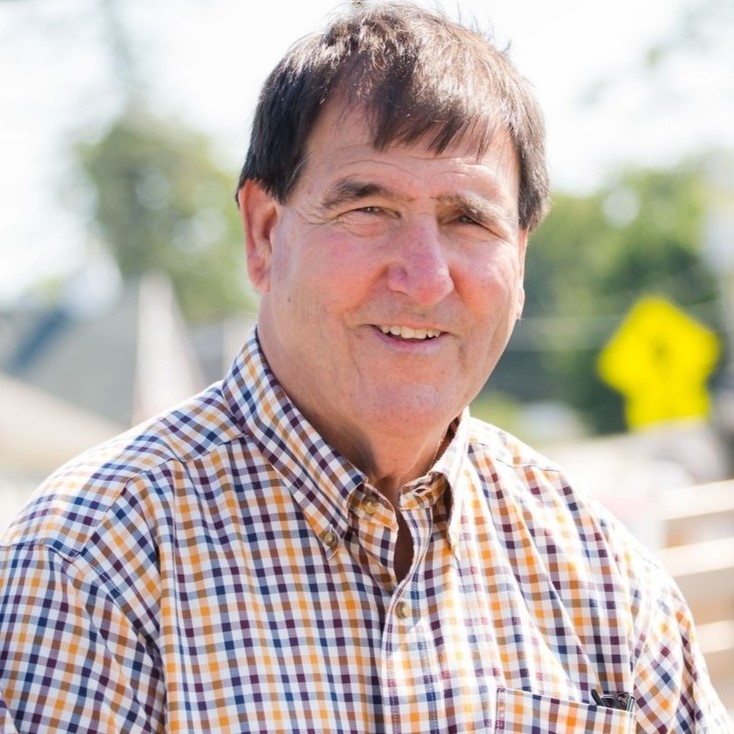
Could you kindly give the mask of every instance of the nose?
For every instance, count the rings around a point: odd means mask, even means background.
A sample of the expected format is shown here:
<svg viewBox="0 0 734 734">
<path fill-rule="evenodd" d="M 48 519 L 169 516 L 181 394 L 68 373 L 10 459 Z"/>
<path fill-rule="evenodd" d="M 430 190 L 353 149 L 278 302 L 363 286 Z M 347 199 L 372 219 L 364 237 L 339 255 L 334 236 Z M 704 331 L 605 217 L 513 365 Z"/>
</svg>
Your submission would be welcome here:
<svg viewBox="0 0 734 734">
<path fill-rule="evenodd" d="M 390 263 L 388 270 L 388 285 L 392 291 L 404 293 L 420 306 L 429 306 L 437 304 L 453 291 L 454 285 L 445 244 L 441 242 L 437 225 L 431 222 L 425 222 L 403 227 L 399 237 L 391 242 Z"/>
</svg>

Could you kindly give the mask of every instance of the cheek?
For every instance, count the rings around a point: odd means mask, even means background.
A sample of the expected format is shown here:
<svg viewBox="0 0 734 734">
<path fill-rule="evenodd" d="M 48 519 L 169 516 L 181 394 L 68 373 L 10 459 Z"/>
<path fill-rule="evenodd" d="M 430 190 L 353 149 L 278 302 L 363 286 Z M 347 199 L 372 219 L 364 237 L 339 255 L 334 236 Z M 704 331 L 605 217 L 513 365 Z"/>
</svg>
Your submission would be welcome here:
<svg viewBox="0 0 734 734">
<path fill-rule="evenodd" d="M 477 260 L 471 261 L 462 269 L 461 281 L 464 285 L 463 289 L 479 314 L 490 320 L 501 319 L 508 309 L 514 312 L 524 299 L 524 293 L 522 280 L 519 268 L 512 258 L 504 257 L 497 257 L 478 265 Z"/>
<path fill-rule="evenodd" d="M 274 257 L 271 280 L 272 296 L 284 322 L 288 322 L 293 332 L 292 338 L 314 340 L 318 338 L 317 334 L 326 330 L 326 324 L 338 307 L 339 285 L 343 280 L 319 257 L 314 249 L 300 247 L 291 247 L 286 251 L 282 247 Z"/>
<path fill-rule="evenodd" d="M 354 247 L 350 242 L 323 240 L 306 249 L 297 266 L 297 272 L 295 276 L 301 283 L 302 290 L 308 293 L 311 299 L 319 302 L 323 308 L 326 316 L 352 308 L 368 297 L 375 282 L 375 273 L 379 270 L 374 253 L 370 254 L 366 248 Z"/>
</svg>

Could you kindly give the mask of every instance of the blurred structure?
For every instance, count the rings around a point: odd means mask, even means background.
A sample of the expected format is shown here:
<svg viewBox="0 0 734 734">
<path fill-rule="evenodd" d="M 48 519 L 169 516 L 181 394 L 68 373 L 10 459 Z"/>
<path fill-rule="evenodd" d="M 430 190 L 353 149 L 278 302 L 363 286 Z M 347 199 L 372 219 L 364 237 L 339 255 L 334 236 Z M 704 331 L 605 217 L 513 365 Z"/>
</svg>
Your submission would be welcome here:
<svg viewBox="0 0 734 734">
<path fill-rule="evenodd" d="M 191 394 L 203 386 L 204 380 L 186 328 L 179 314 L 168 283 L 161 275 L 150 274 L 126 286 L 117 299 L 89 313 L 79 313 L 68 299 L 47 308 L 31 308 L 5 314 L 1 353 L 6 355 L 1 366 L 7 374 L 50 395 L 67 401 L 92 414 L 121 426 L 128 426 Z"/>
<path fill-rule="evenodd" d="M 17 309 L 0 315 L 0 421 L 0 526 L 4 526 L 38 483 L 55 468 L 78 453 L 191 396 L 222 376 L 249 327 L 244 318 L 235 324 L 220 322 L 193 330 L 182 320 L 169 280 L 153 272 L 128 285 L 114 298 L 90 310 L 75 308 L 73 299 L 59 302 L 53 306 Z"/>
<path fill-rule="evenodd" d="M 42 479 L 53 470 L 75 455 L 121 431 L 123 426 L 82 409 L 68 402 L 22 382 L 0 375 L 0 404 L 4 407 L 0 413 L 0 528 L 4 528 Z"/>
</svg>

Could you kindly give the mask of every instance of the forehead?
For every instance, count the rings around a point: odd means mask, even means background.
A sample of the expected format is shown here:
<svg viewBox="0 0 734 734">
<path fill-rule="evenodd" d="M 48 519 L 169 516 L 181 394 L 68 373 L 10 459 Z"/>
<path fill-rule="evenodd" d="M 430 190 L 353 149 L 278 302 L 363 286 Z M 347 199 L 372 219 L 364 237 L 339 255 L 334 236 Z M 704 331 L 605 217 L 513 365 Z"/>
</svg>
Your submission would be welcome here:
<svg viewBox="0 0 734 734">
<path fill-rule="evenodd" d="M 508 131 L 500 125 L 494 130 L 486 150 L 482 151 L 483 137 L 468 135 L 438 153 L 431 149 L 429 140 L 420 140 L 411 144 L 395 143 L 383 149 L 375 148 L 368 115 L 364 109 L 331 102 L 322 112 L 309 139 L 303 172 L 307 177 L 346 178 L 363 174 L 392 177 L 406 176 L 426 184 L 430 182 L 481 188 L 485 185 L 494 191 L 498 186 L 516 200 L 519 189 L 519 168 L 516 152 Z"/>
</svg>

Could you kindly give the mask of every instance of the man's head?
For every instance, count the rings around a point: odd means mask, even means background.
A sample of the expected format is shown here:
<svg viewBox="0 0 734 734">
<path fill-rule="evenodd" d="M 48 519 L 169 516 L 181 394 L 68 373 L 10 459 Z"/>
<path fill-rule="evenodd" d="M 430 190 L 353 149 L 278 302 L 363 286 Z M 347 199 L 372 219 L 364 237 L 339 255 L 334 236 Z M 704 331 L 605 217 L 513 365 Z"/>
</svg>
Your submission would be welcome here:
<svg viewBox="0 0 734 734">
<path fill-rule="evenodd" d="M 293 47 L 271 74 L 263 87 L 253 125 L 250 147 L 240 177 L 238 189 L 247 179 L 258 181 L 277 201 L 286 202 L 299 178 L 311 132 L 328 102 L 340 96 L 349 108 L 360 107 L 368 117 L 374 145 L 379 150 L 391 144 L 428 140 L 432 150 L 440 154 L 449 144 L 470 138 L 482 154 L 499 128 L 508 130 L 518 159 L 520 171 L 519 215 L 521 228 L 531 231 L 539 224 L 548 209 L 548 178 L 545 160 L 543 119 L 532 89 L 507 58 L 482 35 L 408 3 L 387 3 L 357 10 L 336 20 L 324 33 L 307 37 Z"/>
<path fill-rule="evenodd" d="M 359 12 L 333 24 L 323 36 L 303 41 L 278 67 L 263 91 L 238 195 L 245 232 L 250 280 L 261 293 L 257 330 L 267 361 L 286 392 L 324 437 L 370 476 L 417 477 L 434 456 L 450 424 L 479 392 L 504 350 L 524 304 L 523 275 L 528 232 L 542 217 L 547 199 L 541 119 L 523 81 L 504 58 L 476 34 L 413 7 L 392 5 Z"/>
</svg>

